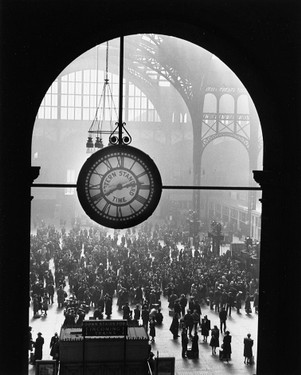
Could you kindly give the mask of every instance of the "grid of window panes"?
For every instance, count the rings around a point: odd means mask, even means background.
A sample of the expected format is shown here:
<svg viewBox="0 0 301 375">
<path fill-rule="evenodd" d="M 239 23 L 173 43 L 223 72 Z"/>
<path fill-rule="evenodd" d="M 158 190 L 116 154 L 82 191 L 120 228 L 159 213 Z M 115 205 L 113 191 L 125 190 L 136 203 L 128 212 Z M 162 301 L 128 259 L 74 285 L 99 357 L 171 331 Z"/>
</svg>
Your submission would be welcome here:
<svg viewBox="0 0 301 375">
<path fill-rule="evenodd" d="M 49 119 L 57 119 L 58 117 L 58 80 L 55 80 L 48 90 L 42 101 L 42 102 L 38 111 L 38 118 Z"/>
<path fill-rule="evenodd" d="M 137 87 L 131 83 L 129 83 L 128 94 L 128 121 L 133 121 L 146 122 L 144 121 L 153 122 L 161 122 L 158 114 L 150 100 L 149 101 L 142 91 Z"/>
<path fill-rule="evenodd" d="M 66 119 L 70 120 L 81 119 L 82 115 L 81 113 L 82 103 L 82 71 L 77 71 L 79 72 L 74 72 L 67 75 L 61 76 L 61 119 L 66 120 Z"/>
<path fill-rule="evenodd" d="M 119 75 L 109 74 L 109 84 L 104 86 L 104 80 L 105 76 L 103 71 L 91 70 L 84 70 L 70 73 L 61 77 L 54 82 L 45 95 L 38 113 L 38 119 L 45 119 L 82 120 L 94 120 L 98 107 L 98 119 L 104 119 L 108 121 L 117 121 L 119 89 Z M 128 101 L 123 100 L 124 104 L 128 103 L 128 111 L 127 116 L 122 116 L 129 121 L 137 121 L 160 122 L 159 116 L 151 101 L 147 98 L 143 92 L 130 82 L 128 82 Z M 126 96 L 126 83 L 124 79 L 124 86 L 123 91 Z M 105 101 L 105 109 L 102 108 Z"/>
</svg>

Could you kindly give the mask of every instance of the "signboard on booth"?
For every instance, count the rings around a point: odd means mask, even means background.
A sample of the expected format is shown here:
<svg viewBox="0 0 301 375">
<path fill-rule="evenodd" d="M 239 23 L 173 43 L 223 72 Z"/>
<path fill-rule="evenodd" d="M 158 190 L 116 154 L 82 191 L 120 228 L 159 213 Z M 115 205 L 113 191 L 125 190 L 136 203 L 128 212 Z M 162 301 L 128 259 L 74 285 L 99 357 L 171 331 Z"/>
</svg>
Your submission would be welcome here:
<svg viewBox="0 0 301 375">
<path fill-rule="evenodd" d="M 89 336 L 127 336 L 127 320 L 84 320 L 82 328 L 82 335 L 86 337 Z"/>
<path fill-rule="evenodd" d="M 36 360 L 36 370 L 35 375 L 55 375 L 57 374 L 56 367 L 57 365 L 55 360 Z"/>
</svg>

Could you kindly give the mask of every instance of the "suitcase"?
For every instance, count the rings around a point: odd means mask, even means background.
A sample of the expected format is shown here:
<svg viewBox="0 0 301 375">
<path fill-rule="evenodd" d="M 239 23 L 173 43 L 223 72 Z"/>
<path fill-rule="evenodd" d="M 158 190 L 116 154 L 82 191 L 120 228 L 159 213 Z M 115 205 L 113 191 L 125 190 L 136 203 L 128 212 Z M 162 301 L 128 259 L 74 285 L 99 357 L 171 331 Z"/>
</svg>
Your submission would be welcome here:
<svg viewBox="0 0 301 375">
<path fill-rule="evenodd" d="M 187 352 L 187 358 L 192 359 L 194 358 L 194 354 L 191 349 L 188 349 Z"/>
<path fill-rule="evenodd" d="M 222 360 L 223 360 L 223 350 L 219 350 L 219 359 Z"/>
</svg>

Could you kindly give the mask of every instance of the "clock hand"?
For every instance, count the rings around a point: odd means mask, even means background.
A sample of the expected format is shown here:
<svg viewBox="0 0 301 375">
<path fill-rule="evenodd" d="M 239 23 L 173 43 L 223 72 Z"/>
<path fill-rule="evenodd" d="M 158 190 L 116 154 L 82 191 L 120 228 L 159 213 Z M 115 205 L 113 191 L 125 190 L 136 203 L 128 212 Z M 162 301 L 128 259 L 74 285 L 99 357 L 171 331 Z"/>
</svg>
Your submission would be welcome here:
<svg viewBox="0 0 301 375">
<path fill-rule="evenodd" d="M 139 190 L 140 188 L 144 183 L 145 182 L 136 181 L 138 182 L 132 181 L 127 183 L 126 182 L 123 186 L 122 184 L 123 189 L 125 187 L 133 186 L 137 185 Z"/>
<path fill-rule="evenodd" d="M 122 184 L 118 183 L 120 184 L 112 185 L 111 189 L 108 189 L 105 193 L 106 196 L 117 190 L 121 190 L 122 188 Z"/>
<path fill-rule="evenodd" d="M 135 181 L 130 181 L 132 182 L 127 182 L 123 184 L 120 183 L 115 185 L 112 185 L 111 189 L 108 189 L 105 194 L 106 196 L 117 190 L 121 190 L 121 189 L 136 185 Z M 138 182 L 137 185 L 141 186 L 144 183 Z"/>
<path fill-rule="evenodd" d="M 128 182 L 122 185 L 122 188 L 124 188 L 136 185 L 134 181 L 130 181 L 132 182 Z"/>
</svg>

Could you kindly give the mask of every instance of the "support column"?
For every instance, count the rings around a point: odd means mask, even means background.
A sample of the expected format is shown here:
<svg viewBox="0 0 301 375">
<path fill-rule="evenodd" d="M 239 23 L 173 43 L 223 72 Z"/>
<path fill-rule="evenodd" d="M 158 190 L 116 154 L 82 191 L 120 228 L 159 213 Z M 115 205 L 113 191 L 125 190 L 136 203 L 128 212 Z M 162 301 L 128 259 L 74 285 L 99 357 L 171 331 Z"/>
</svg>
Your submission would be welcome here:
<svg viewBox="0 0 301 375">
<path fill-rule="evenodd" d="M 249 159 L 249 186 L 255 186 L 254 181 L 252 177 L 252 171 L 258 168 L 258 164 L 259 150 L 258 143 L 259 131 L 260 125 L 257 113 L 254 104 L 251 99 L 249 99 L 250 125 L 250 137 L 248 153 Z M 248 236 L 252 237 L 252 210 L 256 209 L 256 202 L 255 204 L 256 192 L 254 191 L 248 191 Z"/>
<path fill-rule="evenodd" d="M 5 345 L 5 354 L 6 358 L 14 360 L 2 360 L 0 364 L 0 374 L 14 375 L 17 374 L 24 375 L 28 374 L 28 325 L 29 319 L 28 315 L 29 307 L 29 273 L 30 225 L 31 186 L 33 181 L 38 175 L 39 171 L 39 167 L 31 167 L 26 165 L 27 158 L 19 158 L 19 168 L 14 168 L 10 165 L 18 165 L 17 161 L 13 159 L 21 154 L 12 155 L 13 163 L 6 162 L 1 165 L 1 176 L 5 182 L 2 186 L 0 205 L 1 219 L 0 241 L 1 253 L 0 273 L 1 285 L 0 294 L 2 318 L 1 338 L 2 338 L 1 344 Z M 14 324 L 7 324 L 5 319 L 9 319 Z M 14 337 L 17 340 L 9 340 Z"/>
<path fill-rule="evenodd" d="M 296 176 L 289 175 L 285 176 L 278 172 L 270 171 L 254 171 L 254 179 L 262 186 L 262 224 L 260 266 L 260 276 L 258 334 L 257 375 L 292 375 L 297 374 L 300 363 L 300 356 L 294 356 L 296 348 L 300 348 L 300 323 L 299 314 L 301 289 L 300 276 L 300 266 L 301 262 L 300 251 L 300 233 L 296 233 L 293 212 L 298 202 Z M 289 362 L 288 358 L 293 358 Z"/>
</svg>

